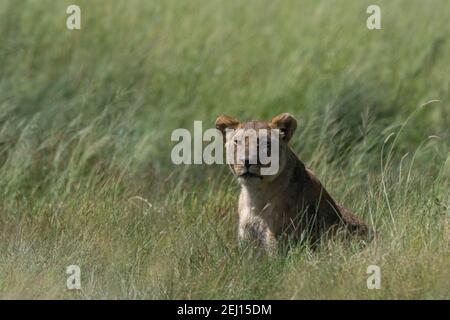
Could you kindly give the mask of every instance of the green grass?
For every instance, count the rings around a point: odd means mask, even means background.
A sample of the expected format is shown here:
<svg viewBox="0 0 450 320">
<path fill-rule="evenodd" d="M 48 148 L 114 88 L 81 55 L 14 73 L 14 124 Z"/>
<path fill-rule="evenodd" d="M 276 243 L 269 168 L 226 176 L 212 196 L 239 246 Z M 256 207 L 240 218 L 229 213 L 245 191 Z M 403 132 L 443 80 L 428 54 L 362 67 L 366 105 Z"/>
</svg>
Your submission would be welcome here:
<svg viewBox="0 0 450 320">
<path fill-rule="evenodd" d="M 0 6 L 0 298 L 162 299 L 167 298 L 276 298 L 291 299 L 346 298 L 351 299 L 450 298 L 450 155 L 450 75 L 449 2 L 445 0 L 421 1 L 197 1 L 76 1 L 82 9 L 82 30 L 69 32 L 65 25 L 67 6 L 75 1 L 24 1 L 2 0 Z M 291 144 L 303 161 L 314 170 L 331 193 L 379 231 L 379 237 L 364 249 L 332 242 L 315 252 L 297 246 L 286 255 L 270 259 L 236 246 L 238 188 L 225 166 L 174 166 L 170 160 L 170 133 L 181 126 L 192 130 L 193 120 L 202 120 L 205 128 L 212 127 L 217 116 L 224 113 L 244 119 L 268 119 L 280 112 L 292 112 L 300 124 Z M 382 7 L 382 30 L 369 31 L 366 27 L 366 6 L 377 3 Z M 65 269 L 72 263 L 81 267 L 82 290 L 67 291 Z M 366 289 L 367 267 L 373 264 L 381 266 L 381 290 Z"/>
</svg>

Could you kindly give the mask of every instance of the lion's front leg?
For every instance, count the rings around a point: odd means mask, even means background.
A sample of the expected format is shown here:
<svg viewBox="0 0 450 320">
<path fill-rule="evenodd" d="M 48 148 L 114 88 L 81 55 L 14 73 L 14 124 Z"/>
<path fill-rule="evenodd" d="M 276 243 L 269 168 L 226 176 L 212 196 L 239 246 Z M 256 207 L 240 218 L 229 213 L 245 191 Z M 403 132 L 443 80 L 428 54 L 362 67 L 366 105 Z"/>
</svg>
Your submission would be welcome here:
<svg viewBox="0 0 450 320">
<path fill-rule="evenodd" d="M 251 236 L 250 231 L 246 223 L 240 223 L 238 229 L 238 240 L 240 244 L 243 244 L 248 242 L 251 240 Z"/>
<path fill-rule="evenodd" d="M 273 256 L 277 253 L 278 243 L 276 236 L 268 227 L 263 228 L 260 226 L 259 228 L 255 228 L 255 226 L 245 223 L 239 225 L 238 236 L 239 243 L 247 245 L 251 243 L 257 247 L 262 248 L 269 256 Z"/>
<path fill-rule="evenodd" d="M 268 228 L 265 232 L 263 242 L 263 246 L 269 256 L 273 256 L 272 257 L 276 255 L 278 246 L 278 242 L 274 233 Z"/>
</svg>

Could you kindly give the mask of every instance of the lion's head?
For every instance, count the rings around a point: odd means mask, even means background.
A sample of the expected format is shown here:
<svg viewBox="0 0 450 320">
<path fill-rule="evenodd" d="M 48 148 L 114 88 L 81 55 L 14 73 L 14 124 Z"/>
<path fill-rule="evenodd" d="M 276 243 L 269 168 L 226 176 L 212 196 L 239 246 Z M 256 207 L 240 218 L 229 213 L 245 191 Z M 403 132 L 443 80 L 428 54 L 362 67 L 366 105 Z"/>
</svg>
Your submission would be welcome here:
<svg viewBox="0 0 450 320">
<path fill-rule="evenodd" d="M 225 145 L 227 156 L 227 160 L 233 173 L 238 179 L 239 182 L 243 184 L 271 181 L 281 173 L 285 167 L 289 148 L 288 143 L 292 136 L 297 126 L 297 121 L 290 113 L 283 113 L 268 121 L 255 121 L 241 122 L 234 118 L 225 115 L 219 116 L 216 120 L 216 128 L 221 131 L 225 139 Z"/>
</svg>

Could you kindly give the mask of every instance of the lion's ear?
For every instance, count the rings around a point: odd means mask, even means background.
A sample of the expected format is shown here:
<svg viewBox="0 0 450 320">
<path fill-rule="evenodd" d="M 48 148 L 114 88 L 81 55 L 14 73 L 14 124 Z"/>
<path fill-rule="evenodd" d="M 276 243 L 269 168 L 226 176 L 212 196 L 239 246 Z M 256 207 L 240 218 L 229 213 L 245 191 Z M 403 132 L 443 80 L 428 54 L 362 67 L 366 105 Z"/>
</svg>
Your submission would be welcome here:
<svg viewBox="0 0 450 320">
<path fill-rule="evenodd" d="M 224 136 L 226 136 L 226 129 L 235 129 L 240 124 L 239 120 L 236 119 L 225 115 L 220 115 L 216 120 L 215 125 L 218 130 L 221 131 Z"/>
<path fill-rule="evenodd" d="M 290 140 L 297 127 L 297 120 L 289 113 L 281 113 L 273 118 L 271 121 L 272 127 L 273 127 L 280 130 L 280 134 L 282 137 L 286 142 Z"/>
</svg>

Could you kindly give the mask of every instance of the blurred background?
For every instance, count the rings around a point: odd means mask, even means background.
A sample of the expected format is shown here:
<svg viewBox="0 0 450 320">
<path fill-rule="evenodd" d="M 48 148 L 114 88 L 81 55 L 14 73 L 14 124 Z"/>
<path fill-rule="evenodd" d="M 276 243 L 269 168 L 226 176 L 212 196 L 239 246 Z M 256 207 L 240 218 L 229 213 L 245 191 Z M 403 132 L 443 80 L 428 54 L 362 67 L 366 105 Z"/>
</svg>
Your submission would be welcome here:
<svg viewBox="0 0 450 320">
<path fill-rule="evenodd" d="M 225 166 L 174 166 L 170 160 L 172 131 L 177 128 L 193 129 L 193 120 L 202 120 L 204 128 L 213 127 L 217 115 L 227 114 L 241 120 L 268 119 L 281 112 L 291 112 L 300 123 L 291 144 L 302 160 L 313 169 L 334 195 L 391 236 L 386 242 L 404 253 L 404 247 L 391 245 L 408 234 L 412 257 L 424 248 L 421 241 L 431 234 L 436 236 L 435 260 L 425 255 L 440 273 L 448 262 L 442 254 L 449 202 L 448 190 L 450 127 L 449 89 L 450 85 L 450 2 L 446 0 L 347 1 L 327 0 L 174 1 L 106 1 L 1 0 L 0 9 L 0 216 L 2 250 L 0 291 L 4 297 L 65 297 L 67 292 L 57 284 L 65 280 L 60 268 L 78 258 L 93 274 L 80 297 L 184 297 L 274 297 L 271 286 L 284 266 L 268 264 L 258 277 L 240 269 L 246 281 L 234 280 L 240 255 L 231 257 L 215 287 L 211 284 L 235 240 L 235 204 L 238 190 Z M 326 294 L 315 290 L 321 279 L 293 287 L 289 294 L 279 293 L 278 297 L 298 297 L 298 287 L 309 298 Z M 81 7 L 81 30 L 66 29 L 67 7 L 73 3 Z M 366 8 L 373 3 L 381 6 L 381 30 L 368 30 Z M 422 281 L 435 289 L 448 280 L 448 275 L 440 278 L 423 265 L 402 278 L 429 273 L 435 283 L 425 276 Z M 429 288 L 424 291 L 392 290 L 386 297 L 423 297 Z M 105 290 L 103 279 L 120 278 Z M 344 291 L 328 291 L 332 298 L 345 296 Z M 435 212 L 423 223 L 421 212 Z M 414 221 L 415 234 L 406 221 Z M 448 291 L 436 289 L 436 297 Z M 19 273 L 30 274 L 20 279 Z M 176 278 L 184 274 L 188 280 Z"/>
</svg>

